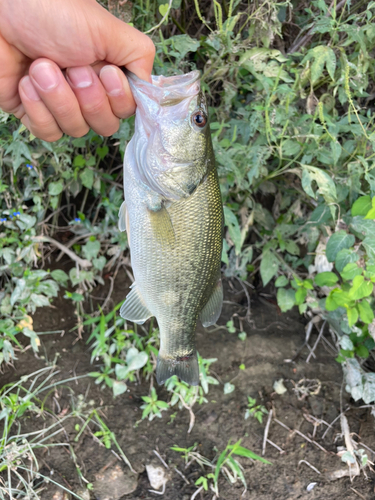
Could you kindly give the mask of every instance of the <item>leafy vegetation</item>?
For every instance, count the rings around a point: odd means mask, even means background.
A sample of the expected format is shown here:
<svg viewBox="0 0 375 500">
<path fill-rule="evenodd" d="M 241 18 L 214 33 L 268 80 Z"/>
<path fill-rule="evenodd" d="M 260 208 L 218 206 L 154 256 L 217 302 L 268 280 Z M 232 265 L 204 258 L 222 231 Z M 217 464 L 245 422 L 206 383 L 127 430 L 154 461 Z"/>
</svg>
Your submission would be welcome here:
<svg viewBox="0 0 375 500">
<path fill-rule="evenodd" d="M 241 440 L 232 445 L 230 441 L 223 451 L 211 461 L 197 452 L 197 443 L 188 448 L 182 448 L 174 445 L 171 449 L 183 455 L 186 466 L 190 465 L 192 462 L 196 462 L 205 473 L 196 480 L 195 485 L 199 487 L 198 492 L 203 490 L 206 491 L 211 490 L 219 497 L 219 491 L 218 480 L 221 473 L 231 484 L 235 484 L 239 479 L 244 487 L 244 494 L 247 489 L 247 484 L 243 472 L 243 467 L 235 457 L 237 456 L 244 457 L 254 460 L 260 461 L 266 464 L 270 464 L 270 462 L 257 455 L 247 448 L 240 446 Z M 207 468 L 212 472 L 206 473 Z"/>
<path fill-rule="evenodd" d="M 375 120 L 374 93 L 375 3 L 313 1 L 307 4 L 288 1 L 243 2 L 238 0 L 215 1 L 141 0 L 132 4 L 132 24 L 151 35 L 157 47 L 154 73 L 171 75 L 197 69 L 202 71 L 202 85 L 208 97 L 213 141 L 218 168 L 226 222 L 223 256 L 223 276 L 249 286 L 266 287 L 275 297 L 282 313 L 295 307 L 313 324 L 328 325 L 336 340 L 336 361 L 342 364 L 347 390 L 356 401 L 375 402 L 375 289 Z M 115 398 L 123 395 L 142 377 L 150 382 L 150 392 L 142 397 L 142 421 L 164 416 L 172 408 L 171 422 L 182 409 L 190 412 L 190 430 L 194 423 L 193 406 L 207 403 L 211 386 L 221 383 L 209 370 L 216 360 L 199 357 L 200 385 L 194 388 L 172 376 L 161 395 L 151 384 L 159 345 L 158 330 L 151 321 L 147 328 L 126 323 L 118 314 L 121 304 L 109 310 L 114 281 L 121 267 L 129 271 L 127 235 L 117 229 L 118 213 L 122 200 L 122 157 L 134 130 L 134 117 L 122 122 L 119 131 L 109 140 L 90 131 L 84 138 L 64 137 L 52 145 L 33 137 L 15 118 L 0 111 L 0 365 L 12 363 L 27 343 L 37 353 L 41 346 L 40 334 L 33 327 L 33 315 L 38 307 L 48 307 L 59 294 L 75 306 L 78 337 L 86 330 L 93 368 L 90 375 L 101 388 L 111 390 Z M 6 482 L 0 484 L 0 497 L 37 496 L 39 469 L 36 450 L 50 446 L 68 418 L 77 418 L 75 442 L 88 430 L 104 447 L 113 448 L 132 467 L 98 410 L 78 396 L 72 411 L 36 433 L 20 434 L 22 417 L 50 415 L 41 393 L 48 390 L 53 371 L 48 367 L 0 390 L 0 418 L 3 430 L 0 442 L 0 469 Z M 201 476 L 196 480 L 197 492 L 212 490 L 218 497 L 220 476 L 247 487 L 239 456 L 267 462 L 238 443 L 229 444 L 210 461 L 197 451 L 197 446 L 172 449 L 202 467 Z M 261 424 L 267 409 L 248 396 L 245 418 L 255 417 Z M 99 310 L 92 298 L 96 285 L 111 282 L 109 294 Z M 234 317 L 226 323 L 227 330 L 245 341 L 244 325 Z M 367 457 L 361 448 L 354 453 L 347 450 L 341 459 L 366 465 Z M 93 489 L 76 464 L 77 475 L 88 489 Z M 230 394 L 236 387 L 227 381 L 223 393 Z"/>
<path fill-rule="evenodd" d="M 343 365 L 348 390 L 356 400 L 375 401 L 374 357 L 375 209 L 375 154 L 373 66 L 375 2 L 329 4 L 321 0 L 312 1 L 308 6 L 267 0 L 259 4 L 236 1 L 215 2 L 196 1 L 189 3 L 173 0 L 172 5 L 155 1 L 133 3 L 133 25 L 151 33 L 157 49 L 154 71 L 167 76 L 197 68 L 202 71 L 202 82 L 209 99 L 213 142 L 218 166 L 226 220 L 223 257 L 225 278 L 251 281 L 253 285 L 275 286 L 278 304 L 282 312 L 298 306 L 300 313 L 310 318 L 318 317 L 327 322 L 337 338 L 337 361 Z M 92 316 L 94 309 L 85 301 L 96 285 L 104 283 L 104 275 L 116 276 L 128 248 L 126 234 L 117 230 L 117 214 L 122 201 L 121 168 L 122 156 L 133 131 L 134 118 L 124 121 L 112 139 L 105 139 L 90 131 L 85 137 L 76 139 L 65 137 L 51 145 L 34 137 L 13 117 L 0 113 L 0 364 L 12 362 L 27 341 L 36 352 L 41 342 L 33 327 L 32 315 L 38 307 L 49 306 L 61 291 L 76 307 L 79 336 L 84 328 L 91 330 L 92 361 L 101 365 L 91 373 L 97 383 L 112 389 L 114 397 L 123 394 L 140 373 L 148 379 L 154 371 L 158 342 L 157 330 L 151 325 L 148 331 L 133 329 L 117 316 L 118 308 Z M 213 360 L 200 359 L 201 385 L 191 389 L 173 377 L 166 386 L 171 395 L 170 406 L 205 402 L 209 386 L 219 382 L 207 373 Z M 146 416 L 157 415 L 158 399 L 152 391 L 144 402 L 153 406 Z M 227 328 L 244 340 L 247 335 L 230 320 Z M 58 267 L 61 254 L 70 258 L 70 269 Z"/>
</svg>

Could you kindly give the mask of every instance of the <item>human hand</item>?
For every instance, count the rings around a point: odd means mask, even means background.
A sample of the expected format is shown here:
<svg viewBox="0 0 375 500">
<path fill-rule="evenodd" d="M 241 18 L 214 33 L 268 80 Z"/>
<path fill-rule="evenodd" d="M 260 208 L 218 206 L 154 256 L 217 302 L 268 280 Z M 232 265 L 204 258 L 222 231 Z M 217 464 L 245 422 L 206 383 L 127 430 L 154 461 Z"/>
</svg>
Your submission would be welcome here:
<svg viewBox="0 0 375 500">
<path fill-rule="evenodd" d="M 135 112 L 135 104 L 126 77 L 117 66 L 124 66 L 144 80 L 150 79 L 155 51 L 153 43 L 147 36 L 113 16 L 94 0 L 4 0 L 0 0 L 0 108 L 15 115 L 36 136 L 47 141 L 56 141 L 64 133 L 76 137 L 85 135 L 90 127 L 100 135 L 110 136 L 119 128 L 119 118 L 126 118 Z M 63 73 L 66 68 L 66 79 Z"/>
</svg>

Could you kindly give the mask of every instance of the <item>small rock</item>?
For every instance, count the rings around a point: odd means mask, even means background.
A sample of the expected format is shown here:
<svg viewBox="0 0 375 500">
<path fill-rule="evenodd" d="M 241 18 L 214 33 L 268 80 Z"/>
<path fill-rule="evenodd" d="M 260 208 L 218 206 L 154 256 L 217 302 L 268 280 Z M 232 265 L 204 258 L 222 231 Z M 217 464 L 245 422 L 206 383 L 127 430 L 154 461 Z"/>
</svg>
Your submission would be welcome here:
<svg viewBox="0 0 375 500">
<path fill-rule="evenodd" d="M 55 492 L 52 497 L 52 500 L 71 500 L 71 498 L 70 494 L 64 491 L 60 490 L 59 490 Z"/>
<path fill-rule="evenodd" d="M 147 464 L 146 469 L 149 481 L 152 488 L 157 490 L 163 487 L 163 485 L 167 483 L 168 479 L 169 479 L 164 468 L 163 467 L 158 465 L 156 466 L 152 464 Z"/>
<path fill-rule="evenodd" d="M 314 488 L 318 483 L 317 482 L 313 482 L 309 484 L 306 489 L 308 492 L 312 491 Z"/>
<path fill-rule="evenodd" d="M 282 379 L 278 379 L 280 380 L 275 381 L 273 385 L 273 388 L 276 393 L 280 395 L 285 394 L 283 393 L 287 392 L 287 389 L 284 384 L 284 380 Z"/>
<path fill-rule="evenodd" d="M 94 483 L 95 500 L 119 500 L 122 496 L 130 494 L 136 490 L 138 483 L 138 475 L 133 473 L 127 468 L 124 472 L 118 464 L 96 475 L 96 479 Z"/>
<path fill-rule="evenodd" d="M 76 494 L 82 498 L 82 500 L 90 500 L 90 492 L 86 489 L 80 489 L 76 491 Z"/>
</svg>

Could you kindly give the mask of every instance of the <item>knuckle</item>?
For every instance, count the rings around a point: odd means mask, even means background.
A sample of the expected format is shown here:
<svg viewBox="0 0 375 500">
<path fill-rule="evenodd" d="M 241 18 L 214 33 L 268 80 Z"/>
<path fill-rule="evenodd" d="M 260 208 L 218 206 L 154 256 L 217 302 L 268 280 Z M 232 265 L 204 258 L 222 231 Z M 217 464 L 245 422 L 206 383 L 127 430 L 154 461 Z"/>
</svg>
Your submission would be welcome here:
<svg viewBox="0 0 375 500">
<path fill-rule="evenodd" d="M 39 133 L 39 135 L 36 131 L 35 134 L 32 129 L 31 131 L 32 133 L 43 140 L 47 142 L 54 142 L 60 139 L 63 135 L 64 134 L 60 131 L 56 131 L 49 133 Z"/>
<path fill-rule="evenodd" d="M 69 135 L 76 138 L 82 137 L 86 135 L 89 132 L 90 128 L 91 127 L 87 126 L 85 127 L 81 127 L 77 130 L 69 131 Z"/>
<path fill-rule="evenodd" d="M 97 100 L 86 104 L 81 104 L 81 108 L 83 113 L 88 115 L 93 116 L 101 115 L 105 109 L 105 102 L 102 98 Z"/>
<path fill-rule="evenodd" d="M 156 52 L 156 48 L 154 42 L 150 39 L 152 38 L 147 37 L 147 41 L 145 41 L 145 52 L 149 55 L 153 57 L 155 56 Z"/>
</svg>

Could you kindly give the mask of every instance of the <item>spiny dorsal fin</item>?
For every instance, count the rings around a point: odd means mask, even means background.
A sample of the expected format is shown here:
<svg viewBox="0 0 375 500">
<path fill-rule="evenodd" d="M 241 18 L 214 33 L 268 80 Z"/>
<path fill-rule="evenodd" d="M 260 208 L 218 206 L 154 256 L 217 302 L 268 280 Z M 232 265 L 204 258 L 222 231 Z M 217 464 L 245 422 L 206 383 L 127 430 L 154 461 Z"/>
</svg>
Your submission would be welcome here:
<svg viewBox="0 0 375 500">
<path fill-rule="evenodd" d="M 222 308 L 223 298 L 223 291 L 221 279 L 219 278 L 215 287 L 208 301 L 202 310 L 200 314 L 200 318 L 203 326 L 206 327 L 210 326 L 216 323 L 220 316 Z"/>
<path fill-rule="evenodd" d="M 133 322 L 138 324 L 142 324 L 148 319 L 152 316 L 152 315 L 146 306 L 141 295 L 136 283 L 133 283 L 132 288 L 120 310 L 121 317 L 125 319 Z"/>
<path fill-rule="evenodd" d="M 161 209 L 156 211 L 149 210 L 149 212 L 152 230 L 155 237 L 160 244 L 164 246 L 168 246 L 172 247 L 175 243 L 175 234 L 169 212 L 166 208 L 162 205 Z"/>
</svg>

